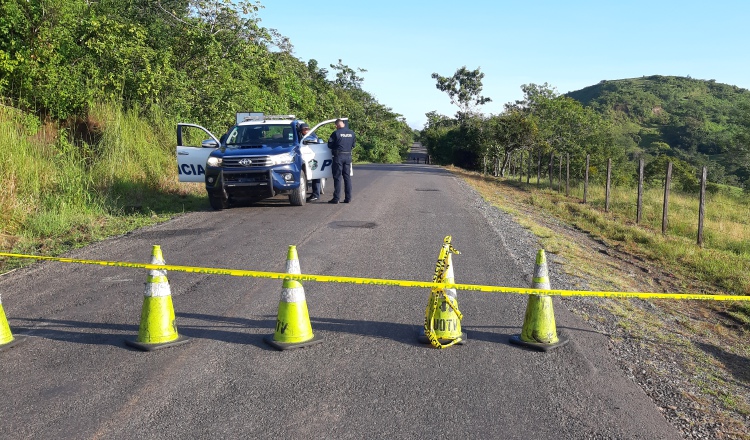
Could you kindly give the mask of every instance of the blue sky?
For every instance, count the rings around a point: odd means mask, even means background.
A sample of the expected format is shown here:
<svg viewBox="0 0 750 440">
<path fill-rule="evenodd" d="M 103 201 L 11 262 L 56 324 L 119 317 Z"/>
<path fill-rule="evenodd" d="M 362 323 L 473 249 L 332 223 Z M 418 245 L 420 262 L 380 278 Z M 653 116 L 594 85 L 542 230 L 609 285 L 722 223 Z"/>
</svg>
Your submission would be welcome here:
<svg viewBox="0 0 750 440">
<path fill-rule="evenodd" d="M 750 0 L 683 1 L 520 1 L 438 0 L 430 1 L 388 0 L 357 2 L 307 2 L 299 0 L 260 0 L 264 7 L 258 14 L 262 26 L 275 29 L 292 41 L 295 56 L 304 61 L 314 59 L 325 69 L 341 60 L 349 67 L 365 69 L 363 87 L 382 104 L 405 117 L 410 126 L 421 129 L 430 110 L 453 117 L 457 109 L 445 94 L 436 89 L 431 73 L 450 76 L 460 67 L 479 68 L 485 74 L 483 94 L 494 101 L 480 108 L 485 113 L 501 113 L 505 104 L 522 98 L 521 85 L 550 83 L 560 93 L 577 90 L 601 81 L 655 75 L 689 76 L 696 79 L 709 79 L 750 89 Z"/>
</svg>

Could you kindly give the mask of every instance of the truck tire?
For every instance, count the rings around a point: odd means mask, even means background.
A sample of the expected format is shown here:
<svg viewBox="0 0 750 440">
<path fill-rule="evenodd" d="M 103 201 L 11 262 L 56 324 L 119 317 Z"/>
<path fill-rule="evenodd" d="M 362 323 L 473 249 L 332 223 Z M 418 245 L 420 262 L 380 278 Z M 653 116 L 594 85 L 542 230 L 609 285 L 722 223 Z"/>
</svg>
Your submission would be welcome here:
<svg viewBox="0 0 750 440">
<path fill-rule="evenodd" d="M 300 173 L 300 180 L 298 188 L 289 194 L 289 200 L 291 205 L 296 206 L 302 206 L 306 203 L 307 186 L 307 182 L 305 174 L 302 170 Z"/>
<path fill-rule="evenodd" d="M 219 211 L 228 208 L 228 200 L 220 196 L 219 197 L 209 196 L 209 202 L 212 209 Z"/>
</svg>

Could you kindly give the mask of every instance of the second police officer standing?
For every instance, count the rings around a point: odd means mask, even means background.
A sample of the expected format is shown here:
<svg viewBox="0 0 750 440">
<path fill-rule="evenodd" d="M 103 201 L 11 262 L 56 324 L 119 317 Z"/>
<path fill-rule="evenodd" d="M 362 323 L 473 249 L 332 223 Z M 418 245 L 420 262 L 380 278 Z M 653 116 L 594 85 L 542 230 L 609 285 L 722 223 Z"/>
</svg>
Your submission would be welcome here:
<svg viewBox="0 0 750 440">
<path fill-rule="evenodd" d="M 337 119 L 335 122 L 337 130 L 332 133 L 328 141 L 328 146 L 332 152 L 332 175 L 334 182 L 334 192 L 333 197 L 328 203 L 335 204 L 339 203 L 341 192 L 341 179 L 343 176 L 345 197 L 342 203 L 348 203 L 352 200 L 351 178 L 352 150 L 355 146 L 355 136 L 353 131 L 347 127 L 343 120 Z"/>
</svg>

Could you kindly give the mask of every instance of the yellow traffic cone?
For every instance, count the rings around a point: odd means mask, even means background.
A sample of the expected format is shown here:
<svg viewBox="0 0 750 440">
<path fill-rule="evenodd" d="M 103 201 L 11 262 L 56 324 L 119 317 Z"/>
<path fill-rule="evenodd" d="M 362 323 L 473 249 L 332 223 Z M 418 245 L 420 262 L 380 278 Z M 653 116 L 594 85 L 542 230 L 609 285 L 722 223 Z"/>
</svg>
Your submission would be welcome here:
<svg viewBox="0 0 750 440">
<path fill-rule="evenodd" d="M 19 335 L 13 336 L 10 329 L 2 304 L 2 299 L 0 295 L 0 352 L 7 349 L 19 344 L 25 340 L 26 336 Z"/>
<path fill-rule="evenodd" d="M 551 296 L 531 294 L 528 302 L 521 334 L 510 337 L 510 343 L 541 351 L 547 351 L 554 348 L 563 346 L 568 343 L 568 339 L 557 335 L 552 299 Z M 532 284 L 533 289 L 551 289 L 548 274 L 546 258 L 544 250 L 538 250 Z"/>
<path fill-rule="evenodd" d="M 268 344 L 280 350 L 304 347 L 322 342 L 321 338 L 315 336 L 312 331 L 310 320 L 303 287 L 301 283 L 295 280 L 285 279 L 283 283 L 276 324 L 275 333 L 264 338 Z M 286 267 L 286 273 L 295 274 L 302 274 L 295 245 L 289 245 Z"/>
<path fill-rule="evenodd" d="M 155 270 L 151 269 L 147 278 L 138 337 L 135 341 L 131 340 L 125 340 L 127 345 L 146 351 L 178 345 L 189 342 L 189 338 L 179 336 L 177 329 L 170 288 L 166 274 L 166 270 Z M 153 245 L 151 265 L 165 265 L 160 245 Z"/>
<path fill-rule="evenodd" d="M 432 344 L 430 333 L 436 338 L 440 345 L 444 346 L 448 344 L 464 344 L 467 339 L 466 333 L 462 333 L 461 324 L 462 316 L 458 310 L 457 293 L 456 288 L 449 288 L 444 290 L 431 291 L 430 297 L 426 312 L 426 320 L 428 324 L 423 333 L 419 337 L 419 342 L 427 344 Z M 454 283 L 454 274 L 451 254 L 447 253 L 444 282 L 449 283 Z"/>
<path fill-rule="evenodd" d="M 466 335 L 461 332 L 460 322 L 463 316 L 458 308 L 456 289 L 432 288 L 426 310 L 423 330 L 418 339 L 422 342 L 428 342 L 434 347 L 442 349 L 464 342 Z M 452 236 L 445 236 L 438 258 L 433 279 L 434 283 L 454 282 L 451 253 L 460 254 L 451 244 Z"/>
</svg>

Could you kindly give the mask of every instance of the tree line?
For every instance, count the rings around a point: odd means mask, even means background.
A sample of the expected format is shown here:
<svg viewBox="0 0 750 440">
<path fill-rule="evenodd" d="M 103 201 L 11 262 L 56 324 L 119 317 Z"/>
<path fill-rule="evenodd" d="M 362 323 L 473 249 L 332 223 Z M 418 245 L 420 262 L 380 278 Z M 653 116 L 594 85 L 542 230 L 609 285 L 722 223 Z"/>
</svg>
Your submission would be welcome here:
<svg viewBox="0 0 750 440">
<path fill-rule="evenodd" d="M 277 31 L 259 26 L 263 7 L 259 2 L 220 0 L 6 0 L 0 3 L 0 96 L 7 104 L 63 125 L 86 117 L 89 109 L 101 102 L 116 103 L 126 109 L 136 109 L 145 116 L 156 110 L 175 119 L 197 122 L 220 133 L 231 124 L 237 111 L 292 114 L 313 122 L 340 116 L 350 117 L 361 147 L 357 159 L 380 162 L 399 162 L 410 146 L 413 134 L 403 117 L 380 103 L 362 88 L 362 69 L 351 68 L 342 62 L 323 69 L 315 60 L 303 61 L 294 56 L 292 43 Z"/>
<path fill-rule="evenodd" d="M 587 106 L 567 95 L 561 95 L 548 83 L 522 85 L 523 99 L 505 105 L 502 114 L 484 115 L 478 108 L 491 99 L 482 95 L 482 80 L 484 76 L 480 69 L 470 70 L 462 67 L 449 77 L 433 74 L 438 89 L 446 93 L 459 110 L 453 118 L 433 112 L 426 113 L 428 120 L 420 135 L 435 163 L 454 164 L 466 169 L 491 173 L 503 177 L 507 172 L 512 158 L 522 155 L 535 163 L 547 163 L 550 157 L 570 157 L 571 178 L 582 179 L 585 171 L 585 157 L 590 157 L 590 180 L 602 183 L 606 173 L 606 163 L 611 160 L 613 172 L 611 183 L 633 185 L 637 180 L 637 164 L 639 159 L 645 159 L 647 179 L 655 182 L 661 179 L 659 170 L 669 161 L 675 166 L 675 182 L 679 188 L 688 191 L 698 190 L 698 170 L 711 160 L 707 157 L 683 154 L 678 140 L 674 140 L 674 149 L 660 139 L 649 138 L 649 148 L 634 148 L 630 136 L 623 142 L 624 127 L 630 127 L 617 112 L 602 111 L 602 105 Z M 733 151 L 738 152 L 733 171 L 750 165 L 747 161 L 750 154 L 742 153 L 750 149 L 750 124 L 742 124 L 750 119 L 750 106 L 743 113 L 741 105 L 730 134 L 725 133 Z M 715 182 L 750 186 L 750 181 L 727 175 L 721 165 L 714 162 L 708 177 Z M 549 172 L 547 166 L 541 168 L 543 177 Z M 678 138 L 691 143 L 693 138 Z"/>
</svg>

